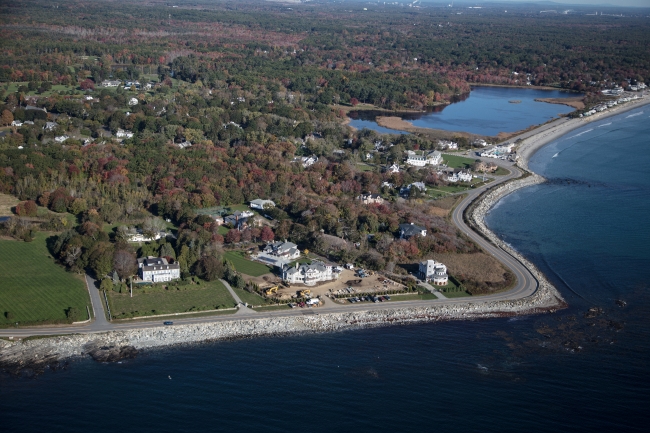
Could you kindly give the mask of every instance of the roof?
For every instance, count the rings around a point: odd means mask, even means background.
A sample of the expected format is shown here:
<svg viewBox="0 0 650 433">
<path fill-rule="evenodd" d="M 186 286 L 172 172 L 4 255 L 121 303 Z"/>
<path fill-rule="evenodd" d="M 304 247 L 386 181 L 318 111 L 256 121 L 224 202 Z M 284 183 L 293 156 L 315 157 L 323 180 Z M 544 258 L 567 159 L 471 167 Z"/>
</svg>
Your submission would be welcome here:
<svg viewBox="0 0 650 433">
<path fill-rule="evenodd" d="M 406 236 L 412 236 L 421 234 L 421 232 L 425 230 L 425 228 L 418 225 L 416 225 L 412 223 L 408 224 L 400 224 L 399 227 L 401 232 Z"/>
</svg>

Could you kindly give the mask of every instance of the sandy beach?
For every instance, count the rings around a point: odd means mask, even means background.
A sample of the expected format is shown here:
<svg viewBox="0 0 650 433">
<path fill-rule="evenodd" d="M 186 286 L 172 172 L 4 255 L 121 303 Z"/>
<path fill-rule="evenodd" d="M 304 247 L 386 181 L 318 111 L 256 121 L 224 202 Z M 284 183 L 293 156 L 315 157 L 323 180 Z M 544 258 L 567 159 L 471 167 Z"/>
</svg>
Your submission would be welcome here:
<svg viewBox="0 0 650 433">
<path fill-rule="evenodd" d="M 573 119 L 563 118 L 554 121 L 534 130 L 516 137 L 513 137 L 513 141 L 524 139 L 517 150 L 518 160 L 517 165 L 524 169 L 528 170 L 528 162 L 535 152 L 545 145 L 576 129 L 592 122 L 614 116 L 650 103 L 650 97 L 644 94 L 644 98 L 618 105 L 607 110 L 585 118 L 577 118 Z"/>
</svg>

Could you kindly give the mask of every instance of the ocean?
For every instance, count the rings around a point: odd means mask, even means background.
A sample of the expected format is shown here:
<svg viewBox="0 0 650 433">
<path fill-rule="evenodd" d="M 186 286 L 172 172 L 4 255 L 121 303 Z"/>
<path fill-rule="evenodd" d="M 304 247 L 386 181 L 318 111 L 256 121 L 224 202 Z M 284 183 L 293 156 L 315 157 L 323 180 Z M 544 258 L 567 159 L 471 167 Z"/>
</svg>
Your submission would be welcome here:
<svg viewBox="0 0 650 433">
<path fill-rule="evenodd" d="M 549 179 L 547 183 L 520 190 L 503 199 L 487 216 L 489 227 L 543 270 L 569 303 L 569 308 L 558 313 L 524 317 L 398 326 L 334 333 L 230 341 L 144 352 L 135 359 L 113 364 L 99 364 L 89 360 L 72 361 L 67 367 L 34 377 L 0 376 L 0 425 L 7 432 L 97 432 L 121 430 L 151 432 L 236 431 L 320 432 L 341 431 L 482 431 L 486 432 L 611 431 L 644 431 L 650 405 L 650 226 L 647 219 L 650 214 L 650 109 L 640 109 L 584 126 L 540 150 L 530 161 L 531 168 Z"/>
</svg>

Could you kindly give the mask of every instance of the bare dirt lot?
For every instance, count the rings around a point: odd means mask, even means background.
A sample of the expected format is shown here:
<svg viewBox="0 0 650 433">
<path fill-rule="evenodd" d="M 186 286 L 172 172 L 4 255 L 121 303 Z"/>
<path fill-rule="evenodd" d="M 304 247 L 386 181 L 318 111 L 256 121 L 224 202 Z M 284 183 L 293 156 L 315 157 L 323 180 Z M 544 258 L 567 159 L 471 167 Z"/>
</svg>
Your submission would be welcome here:
<svg viewBox="0 0 650 433">
<path fill-rule="evenodd" d="M 336 294 L 351 293 L 344 289 L 352 286 L 352 293 L 362 293 L 383 292 L 387 290 L 397 290 L 404 289 L 404 286 L 390 280 L 386 280 L 383 276 L 376 274 L 368 277 L 362 278 L 357 277 L 353 271 L 345 269 L 337 280 L 326 282 L 320 285 L 310 287 L 301 285 L 293 285 L 288 288 L 283 286 L 279 291 L 280 296 L 284 299 L 290 298 L 299 291 L 305 289 L 309 289 L 312 296 L 324 296 L 329 293 Z"/>
</svg>

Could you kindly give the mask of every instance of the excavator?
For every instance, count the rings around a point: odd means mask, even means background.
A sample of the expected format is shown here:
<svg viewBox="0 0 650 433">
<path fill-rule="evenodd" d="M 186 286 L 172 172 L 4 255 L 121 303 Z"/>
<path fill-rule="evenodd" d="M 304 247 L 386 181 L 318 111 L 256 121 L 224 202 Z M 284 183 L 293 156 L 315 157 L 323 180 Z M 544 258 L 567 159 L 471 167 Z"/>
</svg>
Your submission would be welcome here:
<svg viewBox="0 0 650 433">
<path fill-rule="evenodd" d="M 298 293 L 299 297 L 306 297 L 310 295 L 311 293 L 312 292 L 308 289 L 303 289 L 305 290 L 300 290 Z"/>
<path fill-rule="evenodd" d="M 265 290 L 265 294 L 268 296 L 275 294 L 277 294 L 278 288 L 279 288 L 277 285 L 266 289 Z"/>
</svg>

